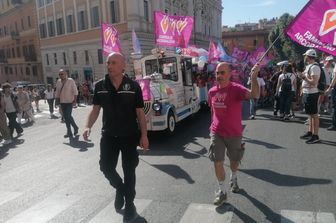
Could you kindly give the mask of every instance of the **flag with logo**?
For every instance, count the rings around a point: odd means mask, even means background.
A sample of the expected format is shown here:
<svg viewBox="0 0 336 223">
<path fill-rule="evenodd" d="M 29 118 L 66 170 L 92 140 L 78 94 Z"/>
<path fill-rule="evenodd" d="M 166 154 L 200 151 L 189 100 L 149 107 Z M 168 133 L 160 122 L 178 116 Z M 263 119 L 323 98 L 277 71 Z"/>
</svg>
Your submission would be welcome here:
<svg viewBox="0 0 336 223">
<path fill-rule="evenodd" d="M 237 47 L 234 47 L 232 55 L 232 57 L 236 58 L 238 61 L 242 61 L 246 59 L 249 53 L 248 52 L 248 51 L 241 50 Z"/>
<path fill-rule="evenodd" d="M 219 54 L 219 60 L 222 61 L 226 62 L 233 63 L 236 61 L 233 57 L 229 56 L 224 49 L 221 43 L 218 40 L 217 46 L 217 50 Z"/>
<path fill-rule="evenodd" d="M 120 43 L 118 32 L 116 28 L 114 26 L 107 23 L 102 23 L 101 26 L 101 31 L 102 47 L 104 56 L 106 56 L 111 53 L 114 52 L 121 52 L 121 48 Z"/>
<path fill-rule="evenodd" d="M 314 48 L 328 53 L 336 56 L 336 0 L 310 0 L 294 19 L 287 27 L 284 32 L 294 41 L 305 47 Z"/>
<path fill-rule="evenodd" d="M 185 48 L 188 46 L 189 40 L 191 36 L 193 25 L 193 18 L 190 16 L 177 16 L 169 15 L 159 11 L 154 11 L 154 24 L 155 42 L 157 45 L 173 47 L 180 47 Z"/>
<path fill-rule="evenodd" d="M 132 33 L 132 40 L 133 50 L 135 54 L 141 54 L 141 49 L 140 45 L 139 40 L 137 37 L 136 33 L 135 32 L 133 28 Z"/>
<path fill-rule="evenodd" d="M 268 64 L 269 60 L 267 56 L 267 55 L 264 57 L 262 61 L 259 61 L 265 53 L 266 51 L 267 50 L 263 47 L 265 46 L 261 46 L 259 47 L 251 54 L 249 58 L 249 62 L 252 64 L 257 64 L 255 63 L 259 62 L 261 66 L 266 66 Z"/>
</svg>

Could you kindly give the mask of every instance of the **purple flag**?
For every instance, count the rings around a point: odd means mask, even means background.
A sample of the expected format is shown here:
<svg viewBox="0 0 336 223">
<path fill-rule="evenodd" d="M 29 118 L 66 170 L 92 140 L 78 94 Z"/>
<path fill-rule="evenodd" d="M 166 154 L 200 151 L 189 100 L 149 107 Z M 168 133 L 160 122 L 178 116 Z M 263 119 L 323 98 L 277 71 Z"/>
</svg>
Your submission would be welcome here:
<svg viewBox="0 0 336 223">
<path fill-rule="evenodd" d="M 284 32 L 294 41 L 305 47 L 314 48 L 328 53 L 336 56 L 336 14 L 336 0 L 310 0 L 294 19 L 288 26 Z"/>
<path fill-rule="evenodd" d="M 189 16 L 174 16 L 165 14 L 159 11 L 154 11 L 154 23 L 155 41 L 157 45 L 166 46 L 179 47 L 186 48 L 188 45 L 190 37 L 192 32 L 193 22 L 193 18 Z"/>
<path fill-rule="evenodd" d="M 141 54 L 141 49 L 139 41 L 135 32 L 133 28 L 132 33 L 132 40 L 133 50 L 135 54 Z"/>
<path fill-rule="evenodd" d="M 210 40 L 209 47 L 208 53 L 209 52 L 208 58 L 208 62 L 211 63 L 218 61 L 219 57 L 219 51 L 218 53 L 217 48 L 216 46 L 212 40 Z"/>
<path fill-rule="evenodd" d="M 240 50 L 239 48 L 235 47 L 234 47 L 232 55 L 232 57 L 236 58 L 238 61 L 242 61 L 245 60 L 248 55 L 248 51 Z"/>
<path fill-rule="evenodd" d="M 101 26 L 101 35 L 103 52 L 104 56 L 106 56 L 111 53 L 114 52 L 121 52 L 121 48 L 117 29 L 115 29 L 115 27 L 107 23 L 102 23 Z"/>
<path fill-rule="evenodd" d="M 261 62 L 260 60 L 265 53 L 266 51 L 264 47 L 262 46 L 260 47 L 258 47 L 251 55 L 249 59 L 249 62 L 252 64 L 257 64 L 255 63 L 260 62 L 260 65 L 263 66 L 267 65 L 269 61 L 269 60 L 266 55 Z"/>
</svg>

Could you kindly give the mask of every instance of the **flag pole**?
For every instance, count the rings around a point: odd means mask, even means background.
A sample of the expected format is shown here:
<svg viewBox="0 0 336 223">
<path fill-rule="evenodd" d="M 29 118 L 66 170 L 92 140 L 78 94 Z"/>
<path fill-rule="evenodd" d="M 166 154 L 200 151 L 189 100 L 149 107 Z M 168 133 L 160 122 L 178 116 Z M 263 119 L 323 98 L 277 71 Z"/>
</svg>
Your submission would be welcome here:
<svg viewBox="0 0 336 223">
<path fill-rule="evenodd" d="M 265 57 L 269 51 L 280 37 L 281 34 L 280 33 L 277 37 L 271 44 L 260 59 L 256 62 L 258 63 L 261 62 Z"/>
</svg>

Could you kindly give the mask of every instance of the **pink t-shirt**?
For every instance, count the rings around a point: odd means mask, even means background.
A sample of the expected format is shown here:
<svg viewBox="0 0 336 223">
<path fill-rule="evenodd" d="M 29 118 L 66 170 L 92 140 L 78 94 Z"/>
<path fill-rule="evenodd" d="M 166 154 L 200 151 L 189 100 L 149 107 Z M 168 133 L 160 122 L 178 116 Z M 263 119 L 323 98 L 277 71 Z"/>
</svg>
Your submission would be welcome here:
<svg viewBox="0 0 336 223">
<path fill-rule="evenodd" d="M 217 86 L 212 87 L 209 91 L 208 96 L 208 103 L 211 108 L 212 112 L 212 120 L 210 128 L 210 132 L 219 135 L 223 137 L 238 137 L 242 136 L 241 112 L 242 106 L 241 102 L 245 99 L 248 89 L 238 83 L 230 82 L 229 85 L 224 88 L 220 88 Z"/>
</svg>

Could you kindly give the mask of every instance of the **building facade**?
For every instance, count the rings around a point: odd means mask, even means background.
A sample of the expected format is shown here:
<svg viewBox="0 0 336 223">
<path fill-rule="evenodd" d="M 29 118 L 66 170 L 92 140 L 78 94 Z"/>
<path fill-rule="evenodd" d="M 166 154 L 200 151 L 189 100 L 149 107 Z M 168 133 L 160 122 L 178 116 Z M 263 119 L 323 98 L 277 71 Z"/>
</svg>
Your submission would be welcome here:
<svg viewBox="0 0 336 223">
<path fill-rule="evenodd" d="M 220 40 L 221 34 L 221 18 L 222 8 L 220 0 L 117 0 L 36 0 L 37 20 L 39 30 L 43 68 L 46 83 L 54 83 L 58 77 L 58 72 L 60 68 L 66 69 L 72 78 L 73 78 L 79 83 L 86 81 L 93 81 L 102 77 L 106 72 L 102 53 L 100 33 L 100 26 L 101 22 L 106 22 L 114 25 L 119 32 L 123 53 L 127 60 L 127 72 L 133 76 L 133 69 L 131 55 L 132 50 L 131 35 L 132 29 L 134 29 L 140 42 L 143 55 L 148 55 L 155 46 L 154 42 L 153 25 L 153 12 L 157 10 L 165 12 L 169 14 L 184 15 L 189 15 L 195 17 L 194 33 L 191 38 L 190 43 L 198 46 L 207 48 L 209 43 L 209 39 Z"/>
<path fill-rule="evenodd" d="M 20 81 L 27 81 L 33 83 L 43 83 L 44 79 L 43 77 L 40 50 L 39 38 L 37 26 L 36 15 L 35 0 L 14 0 L 10 1 L 6 0 L 0 0 L 0 83 L 8 82 L 13 83 Z"/>
<path fill-rule="evenodd" d="M 252 52 L 257 48 L 261 46 L 267 46 L 269 33 L 275 25 L 278 20 L 275 18 L 270 20 L 265 19 L 259 20 L 259 23 L 248 23 L 238 24 L 233 28 L 223 27 L 222 39 L 223 45 L 228 51 L 228 53 L 232 53 L 234 47 L 236 47 Z"/>
</svg>

